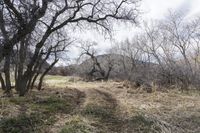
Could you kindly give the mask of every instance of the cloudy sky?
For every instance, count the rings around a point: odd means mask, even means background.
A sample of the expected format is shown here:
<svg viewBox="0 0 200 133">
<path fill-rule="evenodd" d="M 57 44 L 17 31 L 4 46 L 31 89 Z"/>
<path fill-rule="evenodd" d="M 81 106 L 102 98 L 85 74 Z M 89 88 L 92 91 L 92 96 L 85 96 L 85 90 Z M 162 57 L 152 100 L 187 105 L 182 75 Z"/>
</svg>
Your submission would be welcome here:
<svg viewBox="0 0 200 133">
<path fill-rule="evenodd" d="M 199 9 L 200 4 L 200 0 L 142 0 L 141 4 L 141 8 L 140 8 L 143 13 L 141 17 L 142 17 L 142 21 L 148 21 L 156 19 L 162 19 L 166 16 L 170 9 L 171 10 L 183 12 L 186 16 L 200 15 L 200 7 Z M 112 45 L 114 45 L 114 43 L 122 41 L 126 39 L 127 38 L 132 38 L 132 37 L 137 30 L 137 28 L 132 26 L 118 25 L 119 26 L 115 26 L 113 38 L 115 40 L 105 39 L 104 36 L 96 32 L 87 31 L 80 32 L 80 34 L 75 34 L 76 38 L 85 38 L 82 40 L 90 40 L 95 41 L 99 43 L 98 47 L 99 51 L 97 52 L 102 53 Z M 69 55 L 71 58 L 75 58 L 79 54 L 79 50 L 76 49 L 78 48 L 73 48 L 69 51 L 71 51 Z"/>
<path fill-rule="evenodd" d="M 141 17 L 142 17 L 142 21 L 148 21 L 156 19 L 162 19 L 166 17 L 170 9 L 171 10 L 181 12 L 185 14 L 186 16 L 190 17 L 195 15 L 199 15 L 200 17 L 200 9 L 199 4 L 200 6 L 200 0 L 142 0 L 141 6 L 141 10 L 143 13 Z M 123 28 L 119 28 L 115 36 L 115 39 L 118 41 L 125 39 L 123 38 L 127 38 L 131 37 L 130 35 L 134 33 L 137 29 L 136 30 L 134 26 L 133 28 L 127 27 L 125 31 L 124 28 L 125 28 L 123 25 Z"/>
<path fill-rule="evenodd" d="M 200 0 L 143 0 L 141 9 L 148 13 L 145 16 L 148 18 L 159 19 L 164 17 L 168 11 L 170 9 L 180 11 L 188 15 L 192 15 L 197 14 L 200 12 L 199 3 L 200 5 Z"/>
</svg>

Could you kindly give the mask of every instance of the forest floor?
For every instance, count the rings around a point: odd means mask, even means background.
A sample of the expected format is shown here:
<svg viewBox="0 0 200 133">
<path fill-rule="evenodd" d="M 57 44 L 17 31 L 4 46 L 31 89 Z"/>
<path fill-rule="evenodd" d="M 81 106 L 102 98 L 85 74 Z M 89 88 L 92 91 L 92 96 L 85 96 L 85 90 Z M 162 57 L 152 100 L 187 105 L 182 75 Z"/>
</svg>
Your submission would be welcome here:
<svg viewBox="0 0 200 133">
<path fill-rule="evenodd" d="M 19 97 L 15 96 L 11 98 L 2 97 L 0 103 L 0 133 L 200 133 L 200 92 L 191 91 L 189 92 L 182 92 L 177 90 L 159 91 L 155 89 L 152 93 L 148 93 L 140 88 L 133 88 L 125 82 L 110 81 L 106 82 L 86 82 L 77 77 L 47 76 L 45 80 L 43 91 L 32 90 L 29 94 L 24 97 Z"/>
</svg>

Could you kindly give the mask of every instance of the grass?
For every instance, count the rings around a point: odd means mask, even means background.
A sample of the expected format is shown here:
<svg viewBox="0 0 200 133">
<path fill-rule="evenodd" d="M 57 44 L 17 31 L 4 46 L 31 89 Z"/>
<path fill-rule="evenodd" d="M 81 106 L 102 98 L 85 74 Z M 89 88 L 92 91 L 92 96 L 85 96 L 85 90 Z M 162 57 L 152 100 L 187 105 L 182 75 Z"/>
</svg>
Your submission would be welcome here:
<svg viewBox="0 0 200 133">
<path fill-rule="evenodd" d="M 55 95 L 50 94 L 50 96 L 47 96 L 47 94 L 43 96 L 45 97 L 26 96 L 28 97 L 15 97 L 10 99 L 10 102 L 19 105 L 27 106 L 31 109 L 34 110 L 39 110 L 43 111 L 47 113 L 54 113 L 52 114 L 59 113 L 69 113 L 73 110 L 74 106 L 72 102 L 70 102 L 70 100 L 59 97 Z"/>
<path fill-rule="evenodd" d="M 11 97 L 9 100 L 10 102 L 18 105 L 21 105 L 29 103 L 33 103 L 34 102 L 32 97 Z"/>
<path fill-rule="evenodd" d="M 131 118 L 130 119 L 128 123 L 129 127 L 131 127 L 135 132 L 150 133 L 156 133 L 161 132 L 161 130 L 159 126 L 157 126 L 155 122 L 144 117 L 144 115 L 140 115 L 142 114 L 138 115 L 137 115 Z"/>
<path fill-rule="evenodd" d="M 0 121 L 0 132 L 3 133 L 34 133 L 38 132 L 39 133 L 44 127 L 46 125 L 52 124 L 54 122 L 54 118 L 48 116 L 44 114 L 35 113 L 28 115 L 24 114 L 20 115 L 17 117 L 4 119 Z"/>
<path fill-rule="evenodd" d="M 54 75 L 56 76 L 46 76 L 44 80 L 44 85 L 45 83 L 46 87 L 51 87 L 56 88 L 65 87 L 67 82 L 69 78 L 69 77 L 58 76 Z"/>
<path fill-rule="evenodd" d="M 90 121 L 83 117 L 79 115 L 74 115 L 76 116 L 71 116 L 73 117 L 69 118 L 68 122 L 66 122 L 64 127 L 61 129 L 60 133 L 91 133 L 95 132 L 95 128 L 92 126 L 91 125 Z"/>
<path fill-rule="evenodd" d="M 196 125 L 200 125 L 200 116 L 192 116 L 187 120 L 189 121 L 193 121 L 191 122 L 196 123 Z"/>
<path fill-rule="evenodd" d="M 75 87 L 78 81 L 80 85 L 81 81 L 82 80 L 78 77 L 70 77 L 64 76 L 52 75 L 54 76 L 50 75 L 52 76 L 46 76 L 44 80 L 44 84 L 47 85 L 47 86 L 53 88 L 51 87 L 56 88 L 62 88 L 67 86 L 65 85 L 75 85 Z"/>
<path fill-rule="evenodd" d="M 51 96 L 51 97 L 48 98 L 37 102 L 32 106 L 37 109 L 40 108 L 41 110 L 41 108 L 45 110 L 48 113 L 70 113 L 73 109 L 73 108 L 70 102 L 65 100 L 66 99 Z"/>
<path fill-rule="evenodd" d="M 64 96 L 66 97 L 60 97 L 53 92 L 51 93 L 41 92 L 35 93 L 37 92 L 34 92 L 30 95 L 25 96 L 27 97 L 17 97 L 9 98 L 5 99 L 5 101 L 8 105 L 18 107 L 10 113 L 18 112 L 15 117 L 5 117 L 1 120 L 0 121 L 0 132 L 3 133 L 44 133 L 48 126 L 53 126 L 56 121 L 56 115 L 59 114 L 67 114 L 72 113 L 75 108 L 77 105 L 77 99 L 75 99 L 75 97 L 68 96 L 70 97 Z"/>
<path fill-rule="evenodd" d="M 154 121 L 149 119 L 144 116 L 146 114 L 141 114 L 135 113 L 135 115 L 131 117 L 126 119 L 122 118 L 119 117 L 118 114 L 116 114 L 115 110 L 112 110 L 102 106 L 88 105 L 87 105 L 83 111 L 82 113 L 84 117 L 85 116 L 90 118 L 92 117 L 97 118 L 99 121 L 99 125 L 104 125 L 109 126 L 108 129 L 115 132 L 123 132 L 124 129 L 121 127 L 123 127 L 126 129 L 127 133 L 129 132 L 144 133 L 156 133 L 161 132 L 161 130 L 160 128 Z"/>
<path fill-rule="evenodd" d="M 82 112 L 83 115 L 92 116 L 98 118 L 102 119 L 100 120 L 111 119 L 113 117 L 114 113 L 115 110 L 112 110 L 102 106 L 88 105 L 87 105 Z"/>
<path fill-rule="evenodd" d="M 104 82 L 85 82 L 76 77 L 47 76 L 45 80 L 45 89 L 39 92 L 38 91 L 34 91 L 25 97 L 2 98 L 0 108 L 0 132 L 5 133 L 43 133 L 47 132 L 52 133 L 125 133 L 133 132 L 138 133 L 180 132 L 190 132 L 199 133 L 200 129 L 199 127 L 200 121 L 200 93 L 195 91 L 183 92 L 176 90 L 169 90 L 165 92 L 154 91 L 153 93 L 147 93 L 144 91 L 139 91 L 134 88 L 118 87 L 123 86 L 123 82 L 116 82 L 112 81 Z"/>
</svg>

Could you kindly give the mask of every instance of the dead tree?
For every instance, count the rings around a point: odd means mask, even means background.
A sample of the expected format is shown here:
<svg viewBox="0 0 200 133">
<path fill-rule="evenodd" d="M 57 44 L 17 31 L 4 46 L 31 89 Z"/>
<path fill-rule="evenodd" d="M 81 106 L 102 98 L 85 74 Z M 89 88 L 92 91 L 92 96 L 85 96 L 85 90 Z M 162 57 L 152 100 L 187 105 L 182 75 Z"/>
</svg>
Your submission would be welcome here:
<svg viewBox="0 0 200 133">
<path fill-rule="evenodd" d="M 192 51 L 197 51 L 195 50 L 199 48 L 198 47 L 194 47 L 195 42 L 196 43 L 198 44 L 198 30 L 200 26 L 199 21 L 194 21 L 188 22 L 181 13 L 174 12 L 170 12 L 168 17 L 167 17 L 166 21 L 161 23 L 161 29 L 165 37 L 165 38 L 170 46 L 171 47 L 175 50 L 177 55 L 181 55 L 178 60 L 176 59 L 173 64 L 176 64 L 174 69 L 173 71 L 174 75 L 173 76 L 177 77 L 177 79 L 182 85 L 184 89 L 187 89 L 196 79 L 196 72 L 194 62 L 191 55 Z M 173 66 L 172 63 L 171 66 Z"/>
<path fill-rule="evenodd" d="M 106 55 L 107 60 L 106 64 L 108 65 L 103 68 L 103 65 L 105 65 L 105 62 L 101 62 L 98 60 L 98 56 L 95 55 L 95 52 L 94 47 L 96 44 L 94 43 L 86 42 L 86 44 L 81 46 L 80 47 L 82 51 L 79 58 L 80 58 L 85 55 L 89 57 L 89 61 L 93 62 L 92 63 L 91 69 L 92 68 L 87 74 L 89 77 L 96 78 L 93 80 L 106 80 L 104 81 L 108 80 L 110 73 L 112 70 L 114 65 L 112 61 L 109 57 L 109 55 Z"/>
<path fill-rule="evenodd" d="M 139 45 L 138 43 L 138 39 L 140 39 L 136 36 L 131 40 L 133 41 L 126 40 L 126 41 L 121 43 L 120 46 L 120 51 L 121 49 L 123 59 L 122 60 L 125 72 L 126 78 L 128 80 L 135 80 L 136 77 L 137 78 L 134 74 L 136 74 L 137 68 L 139 64 L 139 61 L 142 61 L 141 58 L 143 56 L 141 52 L 141 51 L 138 46 Z M 134 79 L 132 79 L 133 77 Z"/>
</svg>

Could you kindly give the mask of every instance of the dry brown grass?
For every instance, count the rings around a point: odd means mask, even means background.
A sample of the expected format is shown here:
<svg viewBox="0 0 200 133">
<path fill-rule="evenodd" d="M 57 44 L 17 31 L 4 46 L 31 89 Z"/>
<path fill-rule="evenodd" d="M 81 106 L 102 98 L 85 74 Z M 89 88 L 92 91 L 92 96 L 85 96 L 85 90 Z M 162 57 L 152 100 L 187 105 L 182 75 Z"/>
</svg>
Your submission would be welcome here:
<svg viewBox="0 0 200 133">
<path fill-rule="evenodd" d="M 35 92 L 37 97 L 40 98 L 50 95 L 55 95 L 60 98 L 65 99 L 73 103 L 74 108 L 73 111 L 68 114 L 60 112 L 55 112 L 56 122 L 49 127 L 49 131 L 54 132 L 71 133 L 75 132 L 98 133 L 133 133 L 137 132 L 142 133 L 156 132 L 161 133 L 200 133 L 200 92 L 196 91 L 185 92 L 181 92 L 177 90 L 158 91 L 158 86 L 152 87 L 153 93 L 148 93 L 141 88 L 136 88 L 126 81 L 122 82 L 109 81 L 107 82 L 83 82 L 79 77 L 74 77 L 48 76 L 45 80 L 46 88 L 41 92 Z M 9 103 L 9 99 L 1 99 L 1 117 L 4 117 L 5 113 L 9 114 L 11 118 L 13 115 L 17 115 L 14 110 L 19 110 L 13 108 L 19 108 L 18 104 Z"/>
<path fill-rule="evenodd" d="M 95 90 L 100 90 L 101 92 L 109 94 L 112 98 L 116 100 L 117 103 L 115 112 L 119 117 L 128 119 L 138 114 L 138 112 L 142 114 L 148 118 L 153 120 L 157 122 L 163 129 L 163 132 L 178 132 L 183 133 L 187 132 L 196 133 L 200 132 L 200 126 L 194 126 L 196 123 L 200 124 L 200 93 L 191 91 L 192 92 L 180 92 L 178 89 L 162 91 L 157 91 L 159 87 L 153 86 L 153 93 L 146 93 L 143 89 L 139 88 L 133 88 L 135 87 L 126 81 L 124 82 L 116 82 L 112 81 L 104 82 L 84 82 L 79 80 L 74 82 L 66 82 L 65 86 L 72 88 L 76 88 L 80 90 L 85 92 L 87 96 L 85 101 L 84 106 L 91 105 L 91 103 L 97 106 L 107 105 L 106 100 L 102 100 L 102 96 Z M 165 129 L 163 128 L 167 126 L 169 126 Z"/>
</svg>

